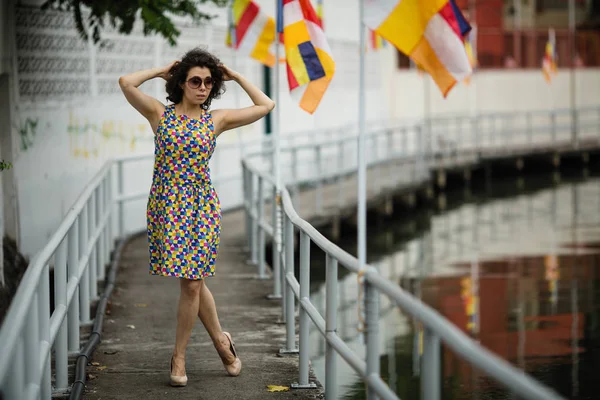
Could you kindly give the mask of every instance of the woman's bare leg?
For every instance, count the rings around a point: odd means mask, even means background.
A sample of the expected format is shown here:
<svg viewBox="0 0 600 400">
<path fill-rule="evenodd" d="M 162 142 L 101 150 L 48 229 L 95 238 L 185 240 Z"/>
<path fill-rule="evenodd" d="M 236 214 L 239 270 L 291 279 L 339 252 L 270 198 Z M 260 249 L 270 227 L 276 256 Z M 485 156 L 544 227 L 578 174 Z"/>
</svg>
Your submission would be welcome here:
<svg viewBox="0 0 600 400">
<path fill-rule="evenodd" d="M 213 296 L 206 284 L 204 284 L 200 290 L 199 301 L 197 308 L 198 316 L 209 334 L 217 351 L 226 364 L 230 364 L 235 361 L 235 357 L 229 348 L 229 342 L 227 338 L 223 333 L 218 317 L 216 306 Z"/>
<path fill-rule="evenodd" d="M 173 364 L 172 375 L 179 376 L 185 375 L 185 355 L 188 342 L 196 320 L 196 314 L 198 310 L 198 303 L 201 290 L 204 285 L 203 280 L 196 280 L 180 279 L 180 294 L 177 319 L 176 340 L 173 356 Z"/>
</svg>

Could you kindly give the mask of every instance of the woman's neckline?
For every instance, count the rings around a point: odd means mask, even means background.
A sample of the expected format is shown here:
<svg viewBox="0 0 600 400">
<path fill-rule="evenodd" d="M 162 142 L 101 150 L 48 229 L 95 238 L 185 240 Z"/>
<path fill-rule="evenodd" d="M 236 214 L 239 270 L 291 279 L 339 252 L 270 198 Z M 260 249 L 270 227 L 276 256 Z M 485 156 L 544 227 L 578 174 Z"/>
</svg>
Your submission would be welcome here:
<svg viewBox="0 0 600 400">
<path fill-rule="evenodd" d="M 195 121 L 201 121 L 202 119 L 208 111 L 201 108 L 200 107 L 201 113 L 199 117 L 200 118 L 197 118 L 191 117 L 186 114 L 178 114 L 175 103 L 174 105 L 173 103 L 173 113 L 176 119 L 185 119 Z"/>
</svg>

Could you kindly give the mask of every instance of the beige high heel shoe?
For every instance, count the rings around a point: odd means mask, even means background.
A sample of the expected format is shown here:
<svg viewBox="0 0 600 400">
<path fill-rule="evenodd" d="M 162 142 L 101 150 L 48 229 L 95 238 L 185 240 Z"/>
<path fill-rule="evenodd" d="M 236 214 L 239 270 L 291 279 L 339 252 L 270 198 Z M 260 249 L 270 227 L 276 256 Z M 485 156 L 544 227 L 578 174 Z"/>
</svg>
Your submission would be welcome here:
<svg viewBox="0 0 600 400">
<path fill-rule="evenodd" d="M 222 360 L 224 366 L 227 372 L 231 376 L 237 376 L 240 374 L 242 365 L 241 361 L 238 357 L 235 348 L 235 344 L 232 339 L 230 333 L 226 332 L 223 332 L 228 339 L 230 344 L 230 350 L 235 357 L 235 361 L 230 364 L 225 364 L 225 361 Z"/>
<path fill-rule="evenodd" d="M 173 357 L 171 358 L 170 373 L 170 385 L 174 387 L 183 387 L 187 385 L 187 381 L 188 381 L 187 375 L 181 376 L 176 376 L 172 374 L 173 361 Z"/>
</svg>

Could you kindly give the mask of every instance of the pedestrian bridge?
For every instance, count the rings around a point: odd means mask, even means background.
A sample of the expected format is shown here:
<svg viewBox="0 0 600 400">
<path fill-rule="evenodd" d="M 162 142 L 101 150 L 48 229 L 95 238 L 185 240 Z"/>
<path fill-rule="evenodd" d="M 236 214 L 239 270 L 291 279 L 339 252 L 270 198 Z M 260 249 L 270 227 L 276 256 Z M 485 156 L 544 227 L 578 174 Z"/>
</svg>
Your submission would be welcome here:
<svg viewBox="0 0 600 400">
<path fill-rule="evenodd" d="M 351 127 L 282 137 L 281 167 L 285 189 L 279 199 L 274 186 L 271 140 L 218 146 L 213 159 L 213 179 L 223 203 L 223 236 L 216 276 L 210 282 L 224 328 L 232 332 L 244 364 L 244 373 L 234 380 L 219 372 L 219 361 L 204 332 L 194 333 L 188 355 L 189 388 L 175 392 L 167 386 L 167 371 L 174 331 L 174 312 L 178 294 L 176 281 L 147 276 L 144 220 L 148 181 L 142 182 L 130 171 L 145 168 L 150 176 L 152 155 L 109 160 L 89 183 L 46 245 L 31 261 L 0 331 L 0 391 L 5 399 L 47 399 L 53 396 L 96 398 L 199 398 L 264 398 L 268 385 L 273 384 L 292 388 L 278 396 L 291 399 L 301 389 L 305 398 L 317 397 L 322 390 L 328 399 L 337 399 L 337 369 L 349 368 L 367 384 L 369 398 L 397 399 L 395 393 L 380 376 L 381 335 L 379 323 L 389 309 L 397 307 L 423 325 L 423 351 L 420 369 L 422 396 L 427 399 L 441 399 L 441 344 L 524 399 L 561 399 L 559 395 L 468 337 L 461 329 L 399 286 L 392 272 L 371 265 L 361 269 L 356 258 L 338 247 L 315 228 L 321 220 L 354 213 L 356 202 L 356 130 Z M 505 114 L 495 113 L 430 119 L 423 122 L 372 127 L 367 134 L 368 156 L 367 196 L 372 205 L 398 193 L 409 197 L 420 191 L 430 195 L 435 187 L 443 188 L 448 176 L 456 175 L 467 181 L 473 169 L 484 169 L 489 174 L 496 160 L 510 161 L 519 169 L 533 157 L 558 167 L 561 157 L 580 157 L 584 163 L 600 148 L 600 107 L 574 110 L 537 111 Z M 317 248 L 326 261 L 326 283 L 324 291 L 310 295 L 311 254 Z M 341 305 L 360 309 L 356 324 L 366 344 L 363 352 L 356 348 L 356 336 L 341 331 L 338 324 L 345 312 Z M 344 282 L 337 279 L 340 268 L 348 269 L 359 290 L 350 300 L 340 295 Z M 324 358 L 325 380 L 316 383 L 309 361 Z M 327 338 L 323 351 L 309 348 L 310 334 Z M 221 174 L 222 167 L 236 157 L 242 159 L 240 170 Z M 426 249 L 415 262 L 427 265 Z"/>
</svg>

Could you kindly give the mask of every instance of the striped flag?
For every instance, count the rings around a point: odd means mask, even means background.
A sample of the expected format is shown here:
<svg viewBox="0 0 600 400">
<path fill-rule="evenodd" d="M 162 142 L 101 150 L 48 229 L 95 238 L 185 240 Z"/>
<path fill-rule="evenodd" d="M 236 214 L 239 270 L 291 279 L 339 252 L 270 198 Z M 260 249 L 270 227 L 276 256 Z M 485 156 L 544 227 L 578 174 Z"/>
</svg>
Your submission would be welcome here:
<svg viewBox="0 0 600 400">
<path fill-rule="evenodd" d="M 233 0 L 232 9 L 230 13 L 230 28 L 226 40 L 226 46 L 235 48 L 238 51 L 255 59 L 265 65 L 270 66 L 275 66 L 275 57 L 271 50 L 271 47 L 275 40 L 275 19 L 261 12 L 260 7 L 254 2 L 250 0 Z"/>
<path fill-rule="evenodd" d="M 368 31 L 369 37 L 369 47 L 374 50 L 377 50 L 383 48 L 381 47 L 385 47 L 387 42 L 378 34 L 373 30 L 369 29 Z"/>
<path fill-rule="evenodd" d="M 283 33 L 288 82 L 291 95 L 299 104 L 301 108 L 311 114 L 315 111 L 328 87 L 335 71 L 335 63 L 331 55 L 331 51 L 322 28 L 319 23 L 318 17 L 309 0 L 278 0 L 278 18 L 277 31 Z"/>
<path fill-rule="evenodd" d="M 555 75 L 557 71 L 556 58 L 555 33 L 553 29 L 549 29 L 549 35 L 547 45 L 546 43 L 545 51 L 542 63 L 542 70 L 545 80 L 550 83 L 553 75 Z"/>
<path fill-rule="evenodd" d="M 365 24 L 375 31 L 409 57 L 430 74 L 445 98 L 456 83 L 462 81 L 471 74 L 472 70 L 465 50 L 463 38 L 471 29 L 469 25 L 453 0 L 365 0 Z"/>
</svg>

